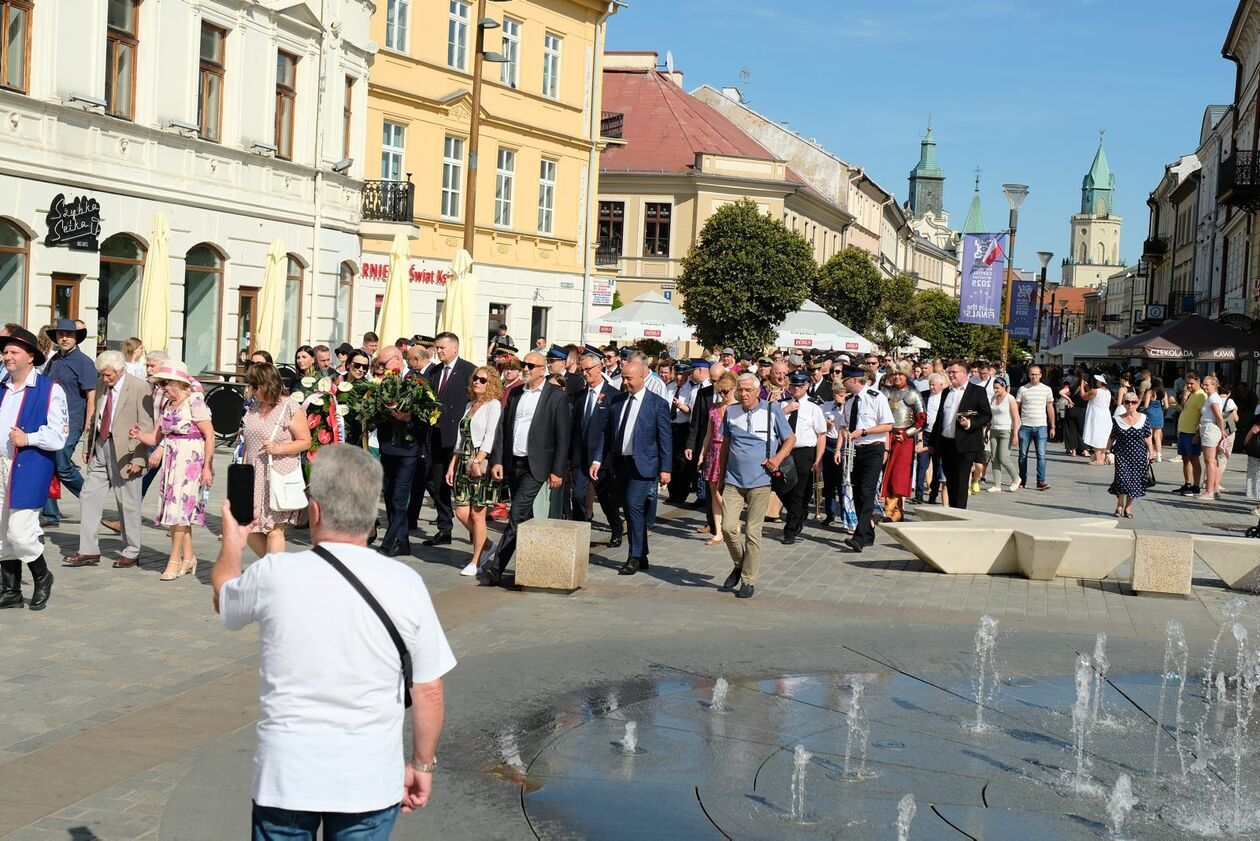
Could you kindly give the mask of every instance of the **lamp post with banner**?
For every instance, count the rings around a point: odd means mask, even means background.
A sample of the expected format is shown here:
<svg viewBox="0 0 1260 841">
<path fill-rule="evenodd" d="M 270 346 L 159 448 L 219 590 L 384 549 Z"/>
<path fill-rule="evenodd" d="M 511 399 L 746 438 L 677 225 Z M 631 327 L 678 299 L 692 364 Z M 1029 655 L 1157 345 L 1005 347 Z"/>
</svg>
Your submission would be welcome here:
<svg viewBox="0 0 1260 841">
<path fill-rule="evenodd" d="M 1010 336 L 1009 326 L 1012 304 L 1012 284 L 1015 253 L 1015 241 L 1017 229 L 1019 207 L 1028 195 L 1029 190 L 1028 185 L 1008 183 L 1001 187 L 1010 207 L 1008 224 L 1009 244 L 1004 289 L 1005 302 L 1001 351 L 1002 364 L 1004 369 L 1008 359 Z"/>
</svg>

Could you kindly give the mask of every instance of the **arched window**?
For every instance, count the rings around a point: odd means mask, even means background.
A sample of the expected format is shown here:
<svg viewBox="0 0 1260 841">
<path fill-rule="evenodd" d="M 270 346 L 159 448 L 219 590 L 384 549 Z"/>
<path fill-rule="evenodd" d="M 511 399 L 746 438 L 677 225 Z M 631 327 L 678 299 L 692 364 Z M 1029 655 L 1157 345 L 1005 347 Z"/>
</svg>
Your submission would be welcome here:
<svg viewBox="0 0 1260 841">
<path fill-rule="evenodd" d="M 26 321 L 25 305 L 29 260 L 30 240 L 22 229 L 0 217 L 0 310 L 12 314 L 10 318 L 15 321 Z"/>
<path fill-rule="evenodd" d="M 340 265 L 336 299 L 332 326 L 331 341 L 336 343 L 351 341 L 351 320 L 353 311 L 355 268 L 350 262 L 344 262 Z"/>
<path fill-rule="evenodd" d="M 1097 263 L 1101 265 L 1106 265 L 1106 253 L 1104 244 L 1100 241 L 1097 245 Z"/>
<path fill-rule="evenodd" d="M 184 296 L 184 360 L 190 373 L 197 374 L 216 367 L 218 360 L 220 325 L 220 302 L 224 273 L 224 258 L 214 247 L 201 243 L 189 250 L 185 257 Z"/>
<path fill-rule="evenodd" d="M 138 335 L 139 325 L 140 294 L 146 251 L 137 239 L 127 234 L 117 234 L 101 242 L 99 276 L 97 318 L 97 349 L 119 349 L 126 338 Z"/>
<path fill-rule="evenodd" d="M 294 254 L 288 254 L 287 261 L 284 314 L 284 325 L 282 333 L 282 343 L 279 358 L 287 360 L 292 359 L 299 345 L 298 339 L 301 319 L 304 266 Z"/>
<path fill-rule="evenodd" d="M 1081 242 L 1079 250 L 1079 258 L 1078 262 L 1083 264 L 1087 262 L 1087 245 L 1083 242 Z"/>
</svg>

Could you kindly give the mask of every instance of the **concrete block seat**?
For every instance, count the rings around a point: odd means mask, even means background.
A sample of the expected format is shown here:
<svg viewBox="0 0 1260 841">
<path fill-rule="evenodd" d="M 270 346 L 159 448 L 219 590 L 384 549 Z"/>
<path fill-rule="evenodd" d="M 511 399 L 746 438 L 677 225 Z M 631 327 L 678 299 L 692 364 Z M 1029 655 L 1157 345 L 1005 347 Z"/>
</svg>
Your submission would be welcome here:
<svg viewBox="0 0 1260 841">
<path fill-rule="evenodd" d="M 1240 538 L 1221 536 L 1203 536 L 1195 535 L 1193 539 L 1194 551 L 1202 561 L 1218 575 L 1229 589 L 1260 592 L 1260 541 L 1252 538 Z"/>
<path fill-rule="evenodd" d="M 1157 532 L 1140 531 L 1135 533 L 1135 540 L 1132 587 L 1135 592 L 1188 596 L 1191 591 L 1195 545 L 1191 536 Z"/>
<path fill-rule="evenodd" d="M 587 582 L 591 529 L 589 522 L 535 518 L 519 525 L 515 558 L 515 580 L 517 585 L 529 589 L 540 589 L 570 592 L 585 586 Z"/>
</svg>

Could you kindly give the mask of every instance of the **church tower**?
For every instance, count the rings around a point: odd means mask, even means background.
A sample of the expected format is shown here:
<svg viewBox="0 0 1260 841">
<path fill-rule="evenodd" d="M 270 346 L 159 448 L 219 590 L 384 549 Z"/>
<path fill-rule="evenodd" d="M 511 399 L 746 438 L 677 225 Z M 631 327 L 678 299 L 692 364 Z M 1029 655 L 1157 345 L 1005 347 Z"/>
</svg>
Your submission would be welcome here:
<svg viewBox="0 0 1260 841">
<path fill-rule="evenodd" d="M 1068 286 L 1097 287 L 1102 285 L 1109 276 L 1124 267 L 1119 250 L 1123 219 L 1114 213 L 1115 191 L 1115 176 L 1110 170 L 1103 146 L 1102 132 L 1100 142 L 1091 166 L 1082 182 L 1080 213 L 1072 215 L 1069 253 L 1063 263 L 1063 283 Z"/>
<path fill-rule="evenodd" d="M 921 153 L 919 162 L 909 173 L 909 189 L 910 217 L 921 218 L 930 213 L 938 219 L 943 218 L 943 183 L 946 175 L 936 162 L 936 142 L 933 136 L 930 118 L 926 134 L 921 141 Z"/>
<path fill-rule="evenodd" d="M 989 233 L 986 227 L 982 213 L 979 187 L 980 171 L 977 167 L 973 195 L 966 219 L 963 226 L 962 233 L 967 234 Z"/>
</svg>

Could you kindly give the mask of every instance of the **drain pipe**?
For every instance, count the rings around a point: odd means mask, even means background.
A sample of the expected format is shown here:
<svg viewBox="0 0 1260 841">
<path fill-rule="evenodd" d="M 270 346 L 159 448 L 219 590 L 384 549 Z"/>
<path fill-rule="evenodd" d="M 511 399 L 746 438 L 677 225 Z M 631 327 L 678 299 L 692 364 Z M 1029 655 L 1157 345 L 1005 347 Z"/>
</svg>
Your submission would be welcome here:
<svg viewBox="0 0 1260 841">
<path fill-rule="evenodd" d="M 314 183 L 313 188 L 314 214 L 312 230 L 309 306 L 307 310 L 307 332 L 308 344 L 314 338 L 315 312 L 320 275 L 320 264 L 322 229 L 322 205 L 324 186 L 323 159 L 326 86 L 325 69 L 326 58 L 325 54 L 328 37 L 328 15 L 327 0 L 321 0 L 318 47 L 319 51 L 314 156 Z"/>
</svg>

